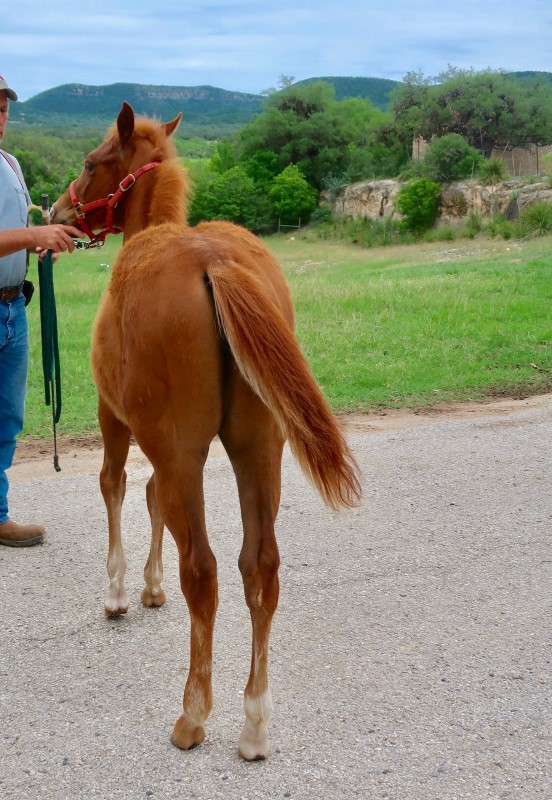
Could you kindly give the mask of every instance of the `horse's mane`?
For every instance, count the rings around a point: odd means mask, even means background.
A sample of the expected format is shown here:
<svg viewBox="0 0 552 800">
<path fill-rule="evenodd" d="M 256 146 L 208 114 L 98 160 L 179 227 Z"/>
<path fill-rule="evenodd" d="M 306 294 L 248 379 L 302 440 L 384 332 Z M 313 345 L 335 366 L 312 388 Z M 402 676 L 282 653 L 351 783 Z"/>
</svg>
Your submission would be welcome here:
<svg viewBox="0 0 552 800">
<path fill-rule="evenodd" d="M 176 150 L 171 139 L 166 136 L 165 131 L 161 122 L 155 119 L 143 116 L 136 116 L 134 124 L 134 136 L 138 138 L 150 140 L 154 148 L 160 150 L 164 158 L 176 157 Z M 119 139 L 117 125 L 117 121 L 111 125 L 106 135 L 105 140 Z"/>
<path fill-rule="evenodd" d="M 150 207 L 150 218 L 151 224 L 165 222 L 186 223 L 189 198 L 191 194 L 191 183 L 187 172 L 178 157 L 172 139 L 168 137 L 162 124 L 157 120 L 137 115 L 135 119 L 134 137 L 138 139 L 147 140 L 151 143 L 151 160 L 158 160 L 162 162 L 161 166 L 155 171 L 157 177 Z M 108 132 L 106 139 L 119 139 L 116 122 Z"/>
</svg>

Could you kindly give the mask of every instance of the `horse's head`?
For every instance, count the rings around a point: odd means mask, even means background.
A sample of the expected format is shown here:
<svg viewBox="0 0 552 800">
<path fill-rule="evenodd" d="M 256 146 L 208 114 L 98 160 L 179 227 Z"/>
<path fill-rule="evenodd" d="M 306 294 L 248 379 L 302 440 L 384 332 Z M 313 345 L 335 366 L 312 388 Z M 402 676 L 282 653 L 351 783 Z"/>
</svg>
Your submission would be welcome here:
<svg viewBox="0 0 552 800">
<path fill-rule="evenodd" d="M 133 219 L 130 224 L 127 214 L 128 199 L 127 194 L 140 177 L 141 193 L 133 188 L 132 195 L 143 194 L 145 188 L 152 192 L 152 185 L 145 176 L 153 172 L 165 161 L 175 156 L 175 150 L 170 138 L 180 123 L 181 113 L 170 122 L 162 123 L 142 117 L 136 118 L 131 106 L 125 101 L 115 123 L 108 132 L 103 142 L 85 157 L 83 169 L 78 177 L 52 207 L 49 222 L 56 223 L 62 222 L 78 225 L 91 239 L 95 232 L 103 228 L 101 235 L 104 239 L 108 232 L 135 230 L 145 226 L 144 220 Z M 135 203 L 144 214 L 146 203 Z"/>
</svg>

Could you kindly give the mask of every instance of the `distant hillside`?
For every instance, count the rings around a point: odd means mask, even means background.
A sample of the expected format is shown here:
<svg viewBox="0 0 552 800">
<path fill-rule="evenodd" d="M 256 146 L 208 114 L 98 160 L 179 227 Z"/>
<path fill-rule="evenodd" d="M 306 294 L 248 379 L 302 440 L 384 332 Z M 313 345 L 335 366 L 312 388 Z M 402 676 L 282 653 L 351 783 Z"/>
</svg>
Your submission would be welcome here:
<svg viewBox="0 0 552 800">
<path fill-rule="evenodd" d="M 541 81 L 552 85 L 552 73 L 547 72 L 529 71 L 522 71 L 518 72 L 509 73 L 513 76 L 523 81 L 530 81 L 532 84 L 536 81 Z"/>
<path fill-rule="evenodd" d="M 374 105 L 382 110 L 386 110 L 389 105 L 389 97 L 391 92 L 398 86 L 400 82 L 388 79 L 356 77 L 320 77 L 318 78 L 312 78 L 297 82 L 297 85 L 306 85 L 317 81 L 321 81 L 332 84 L 335 89 L 335 96 L 336 100 L 355 97 L 368 99 Z"/>
<path fill-rule="evenodd" d="M 262 110 L 262 96 L 229 91 L 209 86 L 183 87 L 117 83 L 105 86 L 94 86 L 78 84 L 67 84 L 45 91 L 25 101 L 12 104 L 10 112 L 11 119 L 33 125 L 39 124 L 51 127 L 104 127 L 114 120 L 124 100 L 128 101 L 137 113 L 155 117 L 165 120 L 172 119 L 178 112 L 182 111 L 188 127 L 221 128 L 242 126 Z"/>
<path fill-rule="evenodd" d="M 180 128 L 180 135 L 224 134 L 241 127 L 262 111 L 263 96 L 230 91 L 210 86 L 185 87 L 116 83 L 104 86 L 95 86 L 79 84 L 65 84 L 40 93 L 25 101 L 12 104 L 10 112 L 11 120 L 31 125 L 39 125 L 49 128 L 94 128 L 103 129 L 114 120 L 124 99 L 128 101 L 137 113 L 168 120 L 182 110 L 185 124 Z M 376 78 L 333 77 L 329 78 L 315 78 L 297 83 L 305 84 L 319 79 L 334 84 L 337 100 L 347 97 L 365 97 L 382 109 L 387 106 L 389 93 L 398 82 Z"/>
<path fill-rule="evenodd" d="M 95 86 L 79 84 L 66 84 L 43 92 L 23 102 L 13 103 L 10 110 L 10 120 L 34 126 L 39 125 L 47 129 L 78 129 L 82 131 L 96 130 L 101 133 L 115 119 L 124 99 L 130 102 L 137 113 L 169 120 L 182 110 L 184 122 L 179 129 L 179 135 L 188 138 L 195 136 L 207 138 L 219 138 L 242 127 L 263 109 L 263 96 L 230 91 L 210 86 L 183 87 L 146 85 L 130 83 L 117 83 L 104 86 Z M 370 77 L 331 77 L 307 78 L 295 85 L 305 85 L 317 81 L 323 81 L 334 85 L 336 100 L 348 97 L 368 98 L 377 108 L 387 110 L 391 92 L 402 82 Z M 552 85 L 552 73 L 536 72 L 516 72 L 511 74 L 523 81 L 539 79 Z"/>
</svg>

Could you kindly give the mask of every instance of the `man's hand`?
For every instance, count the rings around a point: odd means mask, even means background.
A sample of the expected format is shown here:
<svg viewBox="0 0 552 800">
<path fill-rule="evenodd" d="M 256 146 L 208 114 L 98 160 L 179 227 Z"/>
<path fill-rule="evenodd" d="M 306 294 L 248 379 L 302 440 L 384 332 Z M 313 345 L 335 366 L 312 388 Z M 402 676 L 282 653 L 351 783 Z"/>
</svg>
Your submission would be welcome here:
<svg viewBox="0 0 552 800">
<path fill-rule="evenodd" d="M 47 251 L 51 250 L 55 253 L 66 252 L 73 252 L 75 248 L 73 237 L 78 238 L 82 236 L 82 232 L 74 226 L 59 224 L 48 225 L 29 228 L 27 230 L 32 231 L 34 250 L 39 253 L 39 257 L 43 258 Z"/>
<path fill-rule="evenodd" d="M 72 253 L 75 248 L 72 237 L 78 238 L 82 236 L 82 232 L 74 226 L 62 224 L 55 224 L 46 226 L 34 226 L 12 229 L 0 230 L 0 257 L 24 250 L 46 254 L 47 250 L 52 250 L 56 253 L 68 251 Z"/>
</svg>

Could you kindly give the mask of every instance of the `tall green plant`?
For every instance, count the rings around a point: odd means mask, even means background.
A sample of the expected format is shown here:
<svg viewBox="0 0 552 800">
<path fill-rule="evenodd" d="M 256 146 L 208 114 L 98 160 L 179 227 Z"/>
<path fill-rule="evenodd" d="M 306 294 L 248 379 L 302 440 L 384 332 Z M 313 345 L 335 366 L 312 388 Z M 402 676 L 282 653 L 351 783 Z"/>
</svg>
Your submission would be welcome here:
<svg viewBox="0 0 552 800">
<path fill-rule="evenodd" d="M 525 207 L 522 211 L 520 217 L 520 226 L 526 234 L 537 235 L 543 235 L 552 232 L 552 204 L 544 201 L 539 201 Z"/>
<path fill-rule="evenodd" d="M 431 227 L 437 218 L 439 210 L 439 200 L 441 193 L 441 187 L 436 183 L 426 178 L 422 178 L 404 184 L 398 192 L 396 204 L 398 212 L 403 216 L 404 227 L 416 233 L 421 233 Z"/>
<path fill-rule="evenodd" d="M 491 186 L 492 197 L 491 200 L 491 218 L 493 218 L 495 213 L 495 187 L 506 178 L 506 168 L 502 159 L 497 157 L 487 159 L 483 162 L 480 168 L 480 178 L 485 185 Z"/>
<path fill-rule="evenodd" d="M 494 186 L 506 179 L 507 171 L 504 162 L 500 157 L 493 157 L 483 161 L 480 166 L 479 171 L 479 176 L 484 185 Z"/>
<path fill-rule="evenodd" d="M 316 208 L 317 200 L 316 191 L 309 184 L 297 166 L 291 164 L 275 178 L 269 191 L 269 197 L 273 206 L 275 216 L 285 224 L 295 223 L 299 219 L 305 221 Z"/>
</svg>

